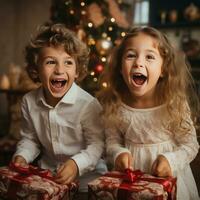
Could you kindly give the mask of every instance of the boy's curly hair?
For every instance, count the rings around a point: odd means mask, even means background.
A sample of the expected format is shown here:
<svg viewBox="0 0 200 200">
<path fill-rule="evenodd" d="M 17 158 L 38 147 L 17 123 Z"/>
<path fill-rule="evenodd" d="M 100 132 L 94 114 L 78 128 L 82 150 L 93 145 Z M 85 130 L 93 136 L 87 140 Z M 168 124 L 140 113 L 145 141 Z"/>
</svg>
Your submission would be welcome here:
<svg viewBox="0 0 200 200">
<path fill-rule="evenodd" d="M 25 49 L 26 69 L 31 79 L 35 82 L 40 82 L 38 75 L 38 63 L 40 51 L 42 48 L 47 47 L 53 46 L 54 47 L 63 46 L 66 52 L 75 59 L 76 63 L 76 68 L 78 75 L 78 77 L 76 81 L 79 82 L 86 76 L 87 72 L 87 68 L 89 57 L 89 50 L 86 45 L 86 44 L 79 40 L 75 33 L 70 30 L 66 28 L 64 24 L 45 23 L 45 24 L 39 27 L 35 37 L 32 37 L 29 43 L 26 47 Z"/>
</svg>

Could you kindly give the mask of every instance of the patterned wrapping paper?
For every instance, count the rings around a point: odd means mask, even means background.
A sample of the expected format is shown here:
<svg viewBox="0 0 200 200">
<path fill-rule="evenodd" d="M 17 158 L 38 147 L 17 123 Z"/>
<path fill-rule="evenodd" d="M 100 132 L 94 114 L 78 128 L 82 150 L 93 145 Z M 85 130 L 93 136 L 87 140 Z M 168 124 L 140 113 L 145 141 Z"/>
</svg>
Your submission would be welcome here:
<svg viewBox="0 0 200 200">
<path fill-rule="evenodd" d="M 108 173 L 103 176 L 96 179 L 92 181 L 88 184 L 89 196 L 89 200 L 176 200 L 176 178 L 172 177 L 164 178 L 160 178 L 147 174 L 145 174 L 138 170 L 134 171 L 129 170 L 128 172 L 122 173 L 116 171 Z"/>
<path fill-rule="evenodd" d="M 13 166 L 11 167 L 0 167 L 0 197 L 11 200 L 40 200 L 71 200 L 76 192 L 78 187 L 77 183 L 73 183 L 69 185 L 64 185 L 58 184 L 53 181 L 53 177 L 49 170 L 43 170 L 39 168 L 31 166 L 32 167 L 26 168 Z"/>
</svg>

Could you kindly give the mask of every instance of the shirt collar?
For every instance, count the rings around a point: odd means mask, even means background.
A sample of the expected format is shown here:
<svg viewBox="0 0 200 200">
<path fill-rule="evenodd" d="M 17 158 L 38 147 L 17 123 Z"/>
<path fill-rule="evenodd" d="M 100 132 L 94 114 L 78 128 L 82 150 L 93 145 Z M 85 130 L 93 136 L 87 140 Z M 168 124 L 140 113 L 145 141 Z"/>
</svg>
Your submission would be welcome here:
<svg viewBox="0 0 200 200">
<path fill-rule="evenodd" d="M 78 95 L 77 89 L 78 91 L 78 85 L 77 87 L 76 83 L 73 83 L 71 87 L 70 88 L 57 105 L 59 105 L 61 103 L 70 104 L 74 104 L 77 98 L 77 93 Z M 48 107 L 52 108 L 52 106 L 48 105 L 46 102 L 44 95 L 43 88 L 41 87 L 40 86 L 37 97 L 36 98 L 36 102 L 39 103 L 39 102 L 44 103 L 42 104 Z"/>
</svg>

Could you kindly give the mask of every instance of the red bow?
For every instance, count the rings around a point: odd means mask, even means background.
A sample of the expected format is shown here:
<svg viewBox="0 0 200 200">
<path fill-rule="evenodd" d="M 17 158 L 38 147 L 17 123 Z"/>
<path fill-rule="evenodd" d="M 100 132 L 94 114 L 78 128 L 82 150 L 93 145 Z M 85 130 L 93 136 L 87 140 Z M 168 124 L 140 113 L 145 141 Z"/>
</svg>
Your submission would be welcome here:
<svg viewBox="0 0 200 200">
<path fill-rule="evenodd" d="M 28 167 L 24 167 L 14 164 L 16 163 L 11 162 L 9 165 L 9 168 L 23 175 L 38 175 L 38 176 L 52 180 L 53 180 L 53 176 L 50 170 L 46 169 L 42 169 L 31 165 L 26 166 Z"/>
<path fill-rule="evenodd" d="M 133 183 L 137 181 L 137 180 L 141 178 L 141 177 L 144 173 L 139 170 L 135 170 L 134 172 L 133 170 L 126 168 L 128 169 L 125 169 L 124 173 L 112 172 L 109 173 L 109 172 L 105 174 L 105 176 L 117 178 L 124 179 L 122 180 L 126 182 Z"/>
<path fill-rule="evenodd" d="M 129 185 L 130 183 L 134 183 L 134 182 L 142 180 L 143 181 L 153 182 L 155 183 L 162 184 L 165 191 L 168 191 L 166 192 L 171 193 L 173 188 L 172 186 L 176 184 L 176 178 L 172 177 L 163 178 L 155 177 L 143 177 L 144 173 L 142 171 L 138 170 L 132 171 L 134 170 L 129 169 L 125 169 L 125 172 L 123 173 L 117 173 L 113 172 L 109 173 L 106 173 L 105 176 L 116 178 L 119 178 L 123 180 L 123 184 L 122 182 L 121 187 L 129 190 Z M 127 181 L 129 184 L 126 184 Z"/>
</svg>

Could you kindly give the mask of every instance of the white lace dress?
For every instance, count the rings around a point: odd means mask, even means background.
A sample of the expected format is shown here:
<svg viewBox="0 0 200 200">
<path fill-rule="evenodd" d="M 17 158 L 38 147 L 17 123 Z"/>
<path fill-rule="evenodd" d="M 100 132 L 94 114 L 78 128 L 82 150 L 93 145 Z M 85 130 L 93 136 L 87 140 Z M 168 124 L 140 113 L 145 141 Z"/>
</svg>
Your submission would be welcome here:
<svg viewBox="0 0 200 200">
<path fill-rule="evenodd" d="M 172 169 L 173 175 L 177 177 L 177 200 L 199 200 L 197 188 L 190 166 L 190 162 L 194 159 L 198 152 L 199 146 L 196 136 L 196 132 L 193 126 L 187 135 L 180 134 L 169 130 L 170 118 L 166 111 L 166 106 L 164 105 L 152 108 L 144 109 L 135 109 L 124 104 L 120 108 L 119 114 L 123 119 L 123 121 L 115 126 L 112 126 L 106 130 L 106 138 L 108 158 L 112 159 L 112 163 L 121 152 L 130 152 L 133 156 L 134 160 L 133 165 L 133 169 L 140 169 L 145 172 L 150 173 L 151 171 L 151 167 L 158 154 L 164 155 L 168 160 Z"/>
</svg>

